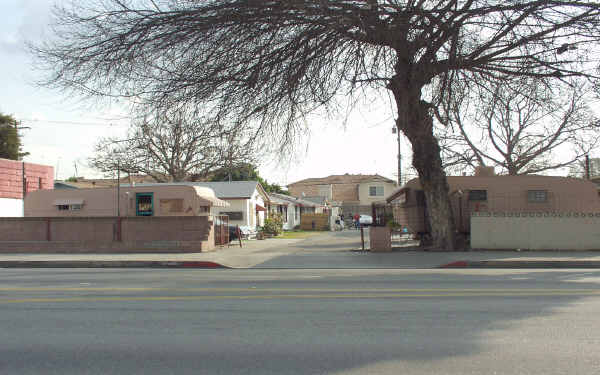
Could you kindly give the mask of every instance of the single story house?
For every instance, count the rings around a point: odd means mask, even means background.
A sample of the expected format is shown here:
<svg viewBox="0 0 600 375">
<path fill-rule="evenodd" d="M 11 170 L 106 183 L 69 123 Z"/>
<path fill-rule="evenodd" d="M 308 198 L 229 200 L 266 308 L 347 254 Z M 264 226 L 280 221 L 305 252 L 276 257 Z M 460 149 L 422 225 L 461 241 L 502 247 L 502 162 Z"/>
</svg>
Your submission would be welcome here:
<svg viewBox="0 0 600 375">
<path fill-rule="evenodd" d="M 150 187 L 160 185 L 180 186 L 180 185 L 207 188 L 213 191 L 216 197 L 220 200 L 227 202 L 228 206 L 218 206 L 213 209 L 212 213 L 216 215 L 228 215 L 229 219 L 229 224 L 244 227 L 255 228 L 264 224 L 264 220 L 267 216 L 267 209 L 269 202 L 269 196 L 258 181 L 232 181 L 230 182 L 184 182 L 162 183 L 147 183 L 135 184 L 136 187 Z M 128 184 L 120 186 L 130 186 Z"/>
<path fill-rule="evenodd" d="M 534 175 L 491 175 L 461 176 L 448 176 L 449 194 L 458 231 L 470 232 L 470 217 L 472 212 L 538 213 L 543 212 L 553 213 L 568 212 L 600 212 L 600 199 L 596 185 L 590 181 L 576 178 Z M 391 204 L 395 221 L 412 233 L 429 233 L 429 223 L 427 217 L 427 203 L 418 178 L 408 182 L 401 188 L 386 198 L 387 203 Z"/>
<path fill-rule="evenodd" d="M 284 230 L 291 230 L 300 225 L 302 214 L 309 213 L 316 213 L 316 211 L 319 206 L 317 203 L 283 194 L 272 193 L 268 195 L 270 200 L 269 211 L 271 213 L 279 213 L 282 217 Z"/>
<path fill-rule="evenodd" d="M 210 188 L 194 186 L 163 184 L 153 184 L 149 186 L 121 186 L 120 189 L 114 188 L 70 189 L 41 190 L 29 193 L 25 199 L 25 217 L 83 217 L 116 216 L 128 217 L 135 216 L 202 216 L 216 214 L 220 208 L 229 207 L 228 203 L 217 198 Z"/>
</svg>

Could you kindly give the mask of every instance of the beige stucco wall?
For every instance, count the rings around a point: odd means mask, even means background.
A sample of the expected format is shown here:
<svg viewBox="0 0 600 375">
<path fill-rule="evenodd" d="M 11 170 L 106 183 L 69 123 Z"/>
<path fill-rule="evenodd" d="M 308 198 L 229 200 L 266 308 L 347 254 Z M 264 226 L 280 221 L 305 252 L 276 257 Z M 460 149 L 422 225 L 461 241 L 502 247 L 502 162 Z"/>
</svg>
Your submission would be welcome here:
<svg viewBox="0 0 600 375">
<path fill-rule="evenodd" d="M 379 202 L 384 201 L 386 197 L 396 190 L 397 186 L 393 183 L 381 182 L 363 182 L 358 187 L 358 193 L 359 197 L 360 205 L 369 205 L 375 202 Z M 369 188 L 373 186 L 374 187 L 383 187 L 384 191 L 382 196 L 369 196 Z"/>
<path fill-rule="evenodd" d="M 579 179 L 563 177 L 526 175 L 521 176 L 494 176 L 490 177 L 472 176 L 448 176 L 450 198 L 458 230 L 465 231 L 470 231 L 470 212 L 600 212 L 600 199 L 597 186 L 590 181 Z M 408 182 L 405 187 L 409 189 L 406 201 L 402 203 L 393 202 L 395 220 L 402 225 L 406 225 L 411 232 L 425 232 L 425 225 L 424 206 L 417 206 L 416 191 L 421 189 L 417 178 Z M 548 190 L 548 202 L 535 203 L 528 202 L 527 190 Z M 468 201 L 469 190 L 487 190 L 487 201 Z"/>
<path fill-rule="evenodd" d="M 74 217 L 117 216 L 117 188 L 98 188 L 96 189 L 71 189 L 43 190 L 32 192 L 26 196 L 24 206 L 25 217 Z M 153 193 L 154 209 L 154 216 L 186 216 L 209 215 L 200 211 L 201 206 L 210 206 L 211 203 L 199 197 L 194 188 L 190 186 L 178 185 L 170 185 L 166 186 L 138 187 L 120 187 L 120 216 L 136 216 L 136 210 L 135 199 L 136 193 Z M 61 211 L 53 204 L 56 199 L 83 199 L 84 203 L 81 210 L 75 211 L 67 210 Z M 182 212 L 171 212 L 167 210 L 161 209 L 161 201 L 169 199 L 183 199 Z"/>
<path fill-rule="evenodd" d="M 595 250 L 600 249 L 600 213 L 584 213 L 552 213 L 538 213 L 524 214 L 512 213 L 508 215 L 504 213 L 475 213 L 471 218 L 471 247 L 475 249 L 515 249 L 548 250 L 558 249 L 567 250 Z"/>
</svg>

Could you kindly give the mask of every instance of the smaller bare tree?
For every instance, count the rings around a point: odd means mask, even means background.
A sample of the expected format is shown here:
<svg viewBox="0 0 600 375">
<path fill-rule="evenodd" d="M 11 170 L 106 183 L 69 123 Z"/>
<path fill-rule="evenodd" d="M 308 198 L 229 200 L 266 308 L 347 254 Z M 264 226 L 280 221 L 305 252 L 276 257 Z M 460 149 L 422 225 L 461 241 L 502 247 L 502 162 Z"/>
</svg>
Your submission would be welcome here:
<svg viewBox="0 0 600 375">
<path fill-rule="evenodd" d="M 224 129 L 219 125 L 206 123 L 198 113 L 190 113 L 181 109 L 171 112 L 155 112 L 141 117 L 133 122 L 127 137 L 123 139 L 112 137 L 102 139 L 96 144 L 95 156 L 89 160 L 91 166 L 104 172 L 113 172 L 117 170 L 130 174 L 142 173 L 152 177 L 156 182 L 174 182 L 191 180 L 193 181 L 206 179 L 215 170 L 231 164 L 254 162 L 256 158 L 250 143 L 245 143 L 242 134 L 231 129 Z"/>
<path fill-rule="evenodd" d="M 455 95 L 448 100 L 438 113 L 438 118 L 444 125 L 438 131 L 446 164 L 452 170 L 463 170 L 480 165 L 492 165 L 510 175 L 539 173 L 571 166 L 597 146 L 600 140 L 600 124 L 586 103 L 587 93 L 580 84 L 572 82 L 552 86 L 543 79 L 520 78 L 498 82 L 493 86 L 470 84 L 455 88 Z"/>
</svg>

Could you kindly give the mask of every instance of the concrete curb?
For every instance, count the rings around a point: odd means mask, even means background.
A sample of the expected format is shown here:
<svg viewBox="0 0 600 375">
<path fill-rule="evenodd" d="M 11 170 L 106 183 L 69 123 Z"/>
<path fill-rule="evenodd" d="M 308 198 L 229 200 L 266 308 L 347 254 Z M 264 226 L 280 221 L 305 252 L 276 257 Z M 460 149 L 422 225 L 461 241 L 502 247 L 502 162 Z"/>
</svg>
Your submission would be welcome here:
<svg viewBox="0 0 600 375">
<path fill-rule="evenodd" d="M 84 260 L 80 261 L 0 261 L 0 268 L 191 268 L 214 269 L 227 269 L 231 268 L 215 262 L 207 261 L 87 261 Z"/>
<path fill-rule="evenodd" d="M 596 268 L 600 268 L 600 261 L 592 261 L 552 260 L 545 260 L 541 261 L 537 260 L 533 260 L 499 261 L 493 260 L 491 261 L 459 261 L 453 262 L 436 267 L 439 268 L 449 269 L 472 268 L 486 268 L 509 269 L 525 269 L 566 268 L 586 268 L 591 269 Z"/>
</svg>

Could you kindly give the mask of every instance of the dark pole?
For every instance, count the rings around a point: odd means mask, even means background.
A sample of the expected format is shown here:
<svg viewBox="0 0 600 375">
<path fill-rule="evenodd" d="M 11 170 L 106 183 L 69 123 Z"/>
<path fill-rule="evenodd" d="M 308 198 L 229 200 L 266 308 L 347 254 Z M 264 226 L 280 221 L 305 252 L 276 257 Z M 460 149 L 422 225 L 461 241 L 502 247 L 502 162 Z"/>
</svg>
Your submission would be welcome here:
<svg viewBox="0 0 600 375">
<path fill-rule="evenodd" d="M 589 154 L 586 154 L 585 165 L 586 175 L 586 179 L 589 180 L 590 180 L 590 161 Z"/>
<path fill-rule="evenodd" d="M 120 217 L 120 167 L 118 159 L 117 162 L 117 217 Z"/>
<path fill-rule="evenodd" d="M 27 183 L 26 172 L 25 163 L 23 160 L 22 165 L 22 192 L 23 198 L 24 200 L 27 192 Z"/>
<path fill-rule="evenodd" d="M 397 133 L 398 153 L 398 187 L 402 186 L 402 165 L 401 144 L 401 139 L 400 130 L 398 127 L 396 133 Z"/>
<path fill-rule="evenodd" d="M 365 247 L 364 234 L 363 227 L 361 224 L 360 228 L 361 232 L 361 237 L 362 251 L 365 251 Z"/>
</svg>

